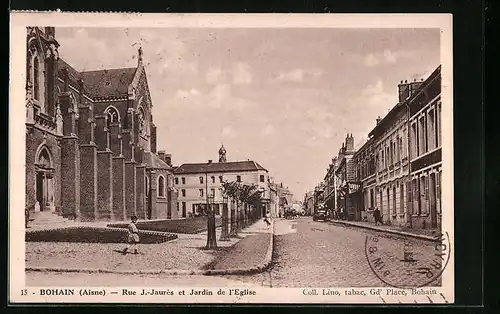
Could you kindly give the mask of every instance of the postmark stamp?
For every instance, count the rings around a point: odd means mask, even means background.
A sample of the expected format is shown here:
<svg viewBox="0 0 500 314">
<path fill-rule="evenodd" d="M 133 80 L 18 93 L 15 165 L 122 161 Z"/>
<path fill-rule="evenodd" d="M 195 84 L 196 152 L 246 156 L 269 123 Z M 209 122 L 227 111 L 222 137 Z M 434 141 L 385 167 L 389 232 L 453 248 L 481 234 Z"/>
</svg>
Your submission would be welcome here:
<svg viewBox="0 0 500 314">
<path fill-rule="evenodd" d="M 441 286 L 441 275 L 445 269 L 450 258 L 451 246 L 448 232 L 434 236 L 432 241 L 414 240 L 408 237 L 400 240 L 378 236 L 376 234 L 367 236 L 365 243 L 365 253 L 367 261 L 373 273 L 384 283 L 395 288 L 410 289 L 415 289 L 427 286 Z M 394 246 L 389 245 L 389 242 L 398 241 L 400 250 L 394 252 Z M 416 241 L 425 242 L 418 246 L 414 245 Z M 417 289 L 414 293 L 418 294 Z"/>
</svg>

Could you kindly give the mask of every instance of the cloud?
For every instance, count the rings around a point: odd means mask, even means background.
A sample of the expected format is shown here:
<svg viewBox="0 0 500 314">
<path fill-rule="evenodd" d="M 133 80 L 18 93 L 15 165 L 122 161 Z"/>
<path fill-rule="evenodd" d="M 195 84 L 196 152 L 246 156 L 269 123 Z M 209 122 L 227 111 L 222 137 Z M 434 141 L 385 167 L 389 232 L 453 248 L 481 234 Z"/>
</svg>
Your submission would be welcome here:
<svg viewBox="0 0 500 314">
<path fill-rule="evenodd" d="M 197 96 L 201 93 L 196 89 L 193 88 L 189 90 L 183 90 L 181 89 L 177 90 L 176 95 L 175 97 L 179 99 L 184 99 L 195 96 Z"/>
<path fill-rule="evenodd" d="M 375 54 L 371 53 L 367 55 L 364 60 L 364 64 L 369 67 L 372 67 L 379 64 L 380 62 L 378 58 Z"/>
<path fill-rule="evenodd" d="M 272 135 L 276 133 L 276 131 L 273 125 L 267 125 L 262 131 L 262 135 Z"/>
<path fill-rule="evenodd" d="M 210 67 L 205 76 L 206 82 L 210 84 L 216 84 L 221 76 L 222 72 L 223 71 L 219 68 Z"/>
<path fill-rule="evenodd" d="M 304 71 L 301 69 L 297 69 L 287 72 L 283 72 L 279 74 L 276 78 L 277 81 L 285 81 L 298 82 L 302 82 L 304 78 Z"/>
<path fill-rule="evenodd" d="M 309 107 L 305 112 L 305 116 L 310 119 L 314 121 L 320 121 L 331 120 L 335 118 L 335 115 L 331 112 L 322 107 Z"/>
<path fill-rule="evenodd" d="M 210 95 L 216 102 L 220 103 L 222 102 L 226 99 L 230 97 L 230 86 L 226 84 L 219 84 L 215 86 L 211 92 Z"/>
<path fill-rule="evenodd" d="M 385 92 L 384 87 L 382 80 L 378 79 L 376 83 L 368 86 L 363 90 L 362 94 L 366 97 L 366 101 L 369 105 L 374 106 L 382 106 L 386 107 L 389 105 L 394 105 L 397 101 L 397 99 L 394 99 L 394 95 Z"/>
<path fill-rule="evenodd" d="M 383 54 L 384 58 L 387 63 L 395 63 L 397 58 L 396 54 L 391 52 L 390 50 L 384 50 Z"/>
<path fill-rule="evenodd" d="M 365 56 L 364 61 L 365 66 L 372 67 L 381 64 L 392 64 L 396 62 L 398 58 L 399 54 L 392 51 L 387 49 L 380 53 L 371 53 Z"/>
<path fill-rule="evenodd" d="M 306 140 L 303 144 L 306 146 L 311 147 L 315 147 L 319 145 L 319 141 L 318 141 L 316 136 L 314 136 Z"/>
<path fill-rule="evenodd" d="M 221 134 L 221 136 L 224 137 L 233 138 L 237 137 L 238 134 L 237 133 L 231 126 L 226 126 L 222 129 Z"/>
<path fill-rule="evenodd" d="M 109 48 L 106 44 L 106 42 L 90 36 L 88 30 L 84 28 L 79 28 L 71 30 L 71 36 L 64 37 L 58 40 L 61 45 L 59 51 L 61 58 L 68 62 L 78 70 L 82 71 L 117 66 L 117 63 L 121 61 L 120 58 L 114 58 L 112 54 L 109 53 Z M 89 58 L 89 51 L 91 51 L 93 56 L 98 56 L 99 66 L 96 66 L 95 59 L 93 58 Z M 85 45 L 85 49 L 82 49 L 82 42 Z"/>
<path fill-rule="evenodd" d="M 311 77 L 318 77 L 323 75 L 324 73 L 325 72 L 319 69 L 312 69 L 306 70 L 301 68 L 297 68 L 292 70 L 279 73 L 272 81 L 281 82 L 303 82 L 306 78 L 307 76 Z"/>
<path fill-rule="evenodd" d="M 251 84 L 253 80 L 253 79 L 250 66 L 246 63 L 242 62 L 237 63 L 233 65 L 232 75 L 233 79 L 233 83 L 237 85 L 242 85 Z"/>
</svg>

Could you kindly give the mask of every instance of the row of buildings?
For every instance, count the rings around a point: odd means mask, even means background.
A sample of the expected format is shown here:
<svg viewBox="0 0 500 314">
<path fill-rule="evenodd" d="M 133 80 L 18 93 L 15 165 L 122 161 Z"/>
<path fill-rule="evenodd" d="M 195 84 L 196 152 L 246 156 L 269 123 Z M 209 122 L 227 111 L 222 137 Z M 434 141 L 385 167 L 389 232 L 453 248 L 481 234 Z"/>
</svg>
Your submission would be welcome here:
<svg viewBox="0 0 500 314">
<path fill-rule="evenodd" d="M 360 147 L 355 149 L 353 135 L 348 133 L 342 146 L 328 167 L 323 181 L 312 191 L 306 195 L 306 199 L 312 199 L 313 204 L 324 203 L 328 209 L 336 209 L 343 219 L 373 221 L 373 211 L 378 208 L 385 224 L 424 229 L 440 228 L 441 222 L 441 179 L 442 175 L 441 102 L 441 66 L 438 66 L 426 80 L 409 82 L 403 81 L 398 85 L 399 99 L 397 103 L 385 117 L 377 119 L 375 126 L 368 135 L 368 140 Z"/>
<path fill-rule="evenodd" d="M 29 217 L 51 222 L 51 216 L 82 221 L 102 221 L 125 220 L 134 214 L 141 219 L 172 219 L 199 214 L 210 193 L 217 209 L 222 200 L 221 185 L 222 181 L 238 181 L 248 184 L 254 184 L 263 190 L 266 201 L 266 209 L 276 216 L 284 205 L 283 188 L 272 181 L 266 169 L 252 161 L 227 162 L 225 147 L 219 150 L 220 159 L 218 163 L 184 164 L 177 167 L 172 165 L 172 155 L 161 151 L 157 151 L 157 134 L 152 112 L 153 106 L 144 65 L 142 49 L 138 49 L 137 66 L 129 68 L 107 69 L 92 71 L 78 71 L 59 57 L 55 27 L 28 27 L 26 39 L 26 204 L 25 211 Z"/>
<path fill-rule="evenodd" d="M 211 160 L 205 163 L 185 163 L 174 169 L 174 186 L 178 192 L 177 203 L 177 208 L 183 218 L 187 215 L 201 215 L 208 201 L 214 209 L 216 214 L 221 214 L 222 205 L 228 202 L 224 197 L 222 185 L 225 182 L 238 182 L 248 185 L 254 185 L 261 193 L 264 203 L 262 210 L 262 214 L 269 212 L 272 217 L 277 217 L 282 213 L 284 209 L 291 201 L 292 194 L 288 190 L 282 183 L 277 184 L 269 174 L 268 170 L 263 167 L 258 163 L 250 160 L 242 161 L 228 161 L 226 149 L 222 145 L 219 151 L 219 162 L 214 162 Z"/>
</svg>

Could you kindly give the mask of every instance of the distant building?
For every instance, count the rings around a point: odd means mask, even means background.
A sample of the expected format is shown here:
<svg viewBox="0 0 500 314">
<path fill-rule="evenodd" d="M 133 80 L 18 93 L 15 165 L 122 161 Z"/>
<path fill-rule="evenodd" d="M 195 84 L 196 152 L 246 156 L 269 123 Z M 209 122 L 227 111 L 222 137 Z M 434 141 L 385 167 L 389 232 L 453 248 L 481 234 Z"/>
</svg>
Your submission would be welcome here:
<svg viewBox="0 0 500 314">
<path fill-rule="evenodd" d="M 356 152 L 353 157 L 354 164 L 356 169 L 356 181 L 361 184 L 361 192 L 362 196 L 359 210 L 361 213 L 361 220 L 374 222 L 373 212 L 375 208 L 376 179 L 375 175 L 376 171 L 376 161 L 374 143 L 373 137 L 366 141 Z"/>
<path fill-rule="evenodd" d="M 254 161 L 240 161 L 230 162 L 226 161 L 226 149 L 222 146 L 219 150 L 219 158 L 220 162 L 214 162 L 210 160 L 206 163 L 185 163 L 178 167 L 174 171 L 174 185 L 178 191 L 178 201 L 177 205 L 180 217 L 186 217 L 190 213 L 194 215 L 198 215 L 202 214 L 206 206 L 208 200 L 208 196 L 213 196 L 215 213 L 220 216 L 223 202 L 223 192 L 222 183 L 226 181 L 230 182 L 234 181 L 249 185 L 256 185 L 258 189 L 263 190 L 263 198 L 266 203 L 266 210 L 269 205 L 270 195 L 270 191 L 268 183 L 268 171 L 263 167 Z"/>
<path fill-rule="evenodd" d="M 306 215 L 312 215 L 314 212 L 314 191 L 310 191 L 305 194 L 305 195 L 303 203 L 303 207 Z"/>
<path fill-rule="evenodd" d="M 356 178 L 355 165 L 354 160 L 352 159 L 355 152 L 354 145 L 354 139 L 351 133 L 346 135 L 345 144 L 343 143 L 338 155 L 338 166 L 335 171 L 335 174 L 338 179 L 337 192 L 337 209 L 343 218 L 349 220 L 360 220 L 361 197 L 360 192 L 360 185 Z"/>
</svg>

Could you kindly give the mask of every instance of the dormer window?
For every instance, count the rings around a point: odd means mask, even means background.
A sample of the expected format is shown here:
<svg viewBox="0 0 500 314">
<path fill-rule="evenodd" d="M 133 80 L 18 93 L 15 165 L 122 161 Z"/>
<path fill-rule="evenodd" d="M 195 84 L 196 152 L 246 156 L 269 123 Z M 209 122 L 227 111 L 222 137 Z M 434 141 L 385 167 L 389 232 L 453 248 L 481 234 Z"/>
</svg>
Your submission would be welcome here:
<svg viewBox="0 0 500 314">
<path fill-rule="evenodd" d="M 111 84 L 111 82 L 110 81 L 106 81 L 105 84 L 105 86 L 110 86 Z"/>
</svg>

